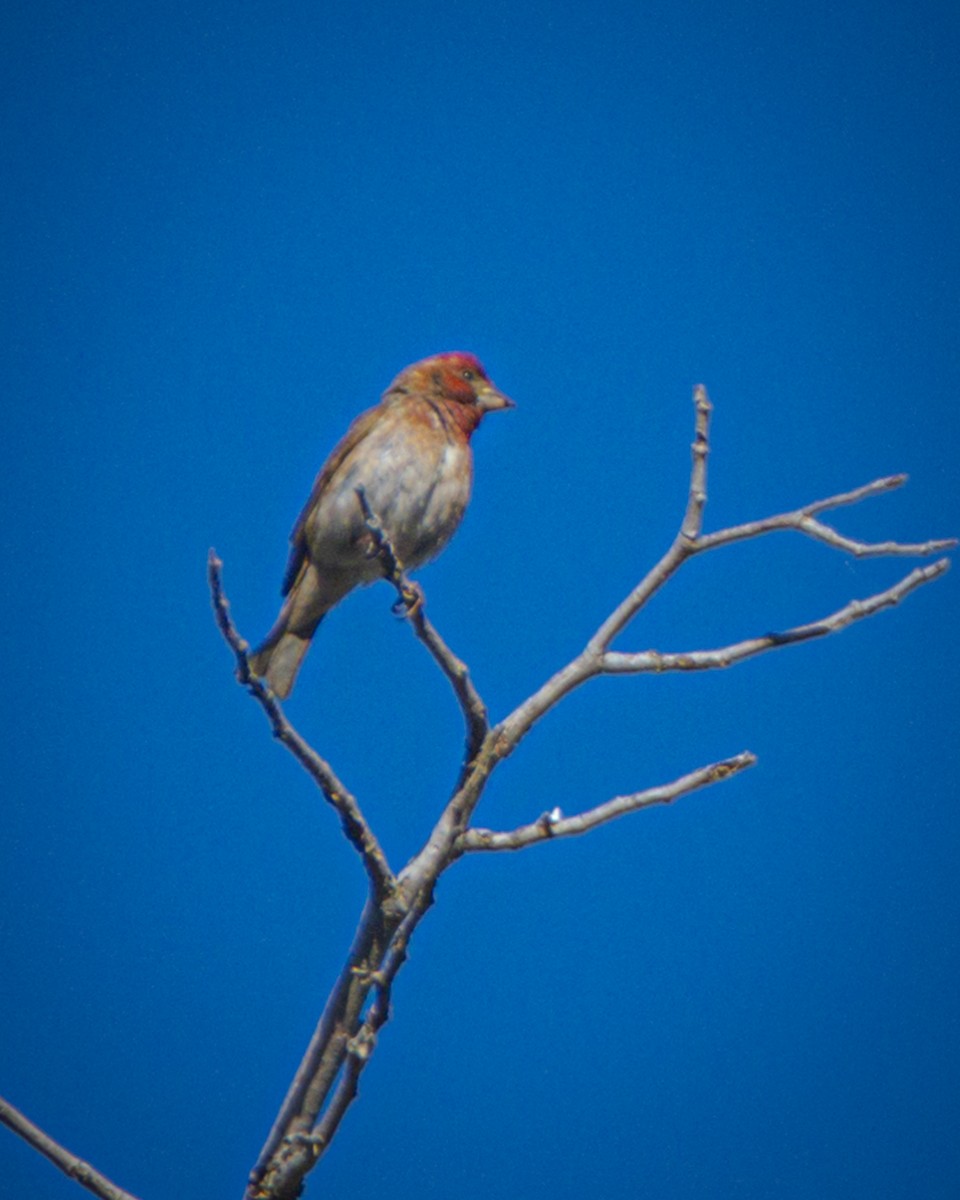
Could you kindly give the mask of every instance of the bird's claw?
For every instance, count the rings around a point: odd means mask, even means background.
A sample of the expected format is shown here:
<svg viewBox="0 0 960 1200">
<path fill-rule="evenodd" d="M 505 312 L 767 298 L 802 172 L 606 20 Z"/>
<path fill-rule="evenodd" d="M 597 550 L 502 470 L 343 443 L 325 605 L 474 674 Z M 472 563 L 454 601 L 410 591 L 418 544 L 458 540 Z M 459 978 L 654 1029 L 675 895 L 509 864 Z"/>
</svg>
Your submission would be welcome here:
<svg viewBox="0 0 960 1200">
<path fill-rule="evenodd" d="M 417 614 L 424 603 L 424 594 L 418 583 L 408 581 L 401 586 L 401 595 L 392 607 L 392 611 L 397 617 L 410 618 Z"/>
</svg>

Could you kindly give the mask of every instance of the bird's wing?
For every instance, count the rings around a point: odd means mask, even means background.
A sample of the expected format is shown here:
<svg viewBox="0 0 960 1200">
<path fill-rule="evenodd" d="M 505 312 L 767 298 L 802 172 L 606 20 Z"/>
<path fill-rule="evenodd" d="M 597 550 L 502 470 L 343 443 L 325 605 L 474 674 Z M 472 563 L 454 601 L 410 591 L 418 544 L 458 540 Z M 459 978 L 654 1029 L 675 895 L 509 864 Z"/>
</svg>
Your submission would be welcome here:
<svg viewBox="0 0 960 1200">
<path fill-rule="evenodd" d="M 306 527 L 309 517 L 332 478 L 345 460 L 368 434 L 382 412 L 382 403 L 358 415 L 352 423 L 347 432 L 331 453 L 316 478 L 309 496 L 295 524 L 290 536 L 291 549 L 280 593 L 286 597 L 296 581 L 307 556 Z"/>
</svg>

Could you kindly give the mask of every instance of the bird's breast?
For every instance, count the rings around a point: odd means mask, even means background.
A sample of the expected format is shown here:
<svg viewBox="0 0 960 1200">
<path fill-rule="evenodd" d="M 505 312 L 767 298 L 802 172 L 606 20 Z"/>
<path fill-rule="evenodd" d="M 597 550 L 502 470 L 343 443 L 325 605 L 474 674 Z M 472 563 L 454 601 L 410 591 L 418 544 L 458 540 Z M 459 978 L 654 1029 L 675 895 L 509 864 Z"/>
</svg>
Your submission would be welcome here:
<svg viewBox="0 0 960 1200">
<path fill-rule="evenodd" d="M 375 559 L 370 557 L 371 543 L 355 489 L 362 486 L 371 509 L 382 525 L 403 565 L 412 568 L 430 560 L 443 548 L 459 524 L 469 500 L 472 483 L 472 454 L 465 439 L 430 410 L 417 413 L 417 420 L 390 420 L 379 423 L 353 450 L 336 471 L 315 508 L 306 530 L 312 559 L 320 569 L 340 570 L 347 566 L 369 563 L 368 579 L 378 578 L 382 571 Z"/>
</svg>

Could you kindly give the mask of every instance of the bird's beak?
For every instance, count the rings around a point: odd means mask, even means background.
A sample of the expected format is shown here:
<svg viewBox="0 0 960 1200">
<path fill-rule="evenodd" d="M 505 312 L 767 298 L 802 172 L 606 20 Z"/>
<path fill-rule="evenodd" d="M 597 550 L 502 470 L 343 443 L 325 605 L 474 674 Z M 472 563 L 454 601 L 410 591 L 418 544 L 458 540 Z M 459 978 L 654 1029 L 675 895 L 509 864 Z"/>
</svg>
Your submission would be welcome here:
<svg viewBox="0 0 960 1200">
<path fill-rule="evenodd" d="M 508 409 L 516 407 L 515 402 L 504 394 L 491 384 L 486 384 L 477 393 L 477 404 L 483 414 L 491 411 Z"/>
</svg>

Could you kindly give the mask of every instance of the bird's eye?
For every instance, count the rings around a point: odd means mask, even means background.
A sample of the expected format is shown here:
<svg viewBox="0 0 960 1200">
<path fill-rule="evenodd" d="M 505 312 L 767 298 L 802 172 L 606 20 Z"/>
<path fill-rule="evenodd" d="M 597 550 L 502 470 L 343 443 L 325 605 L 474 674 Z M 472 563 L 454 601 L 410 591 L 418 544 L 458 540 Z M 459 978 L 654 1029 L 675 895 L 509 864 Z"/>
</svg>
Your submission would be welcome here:
<svg viewBox="0 0 960 1200">
<path fill-rule="evenodd" d="M 474 371 L 468 368 L 462 371 L 461 373 L 464 380 L 472 382 L 476 377 Z"/>
</svg>

